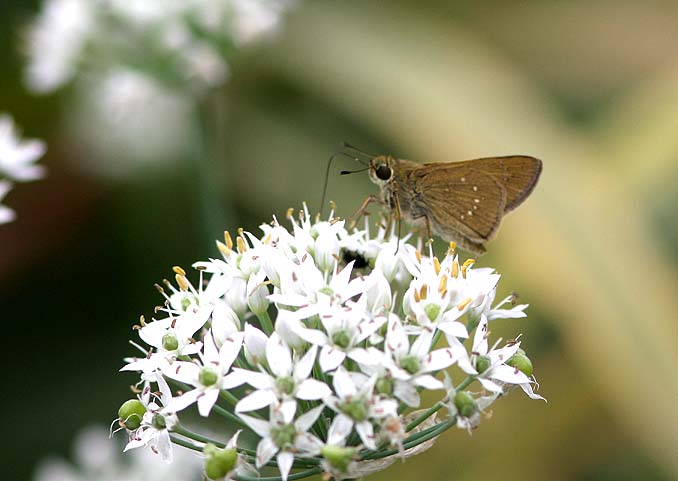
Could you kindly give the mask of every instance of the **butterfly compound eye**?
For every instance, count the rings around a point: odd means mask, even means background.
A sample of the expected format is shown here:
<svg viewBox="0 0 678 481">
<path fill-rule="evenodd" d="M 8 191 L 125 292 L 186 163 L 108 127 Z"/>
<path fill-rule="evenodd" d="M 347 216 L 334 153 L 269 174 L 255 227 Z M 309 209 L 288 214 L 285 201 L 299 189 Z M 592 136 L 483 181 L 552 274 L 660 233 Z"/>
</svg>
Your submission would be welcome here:
<svg viewBox="0 0 678 481">
<path fill-rule="evenodd" d="M 391 178 L 392 172 L 391 168 L 390 168 L 386 165 L 382 164 L 377 167 L 376 172 L 376 176 L 381 180 L 387 181 Z"/>
</svg>

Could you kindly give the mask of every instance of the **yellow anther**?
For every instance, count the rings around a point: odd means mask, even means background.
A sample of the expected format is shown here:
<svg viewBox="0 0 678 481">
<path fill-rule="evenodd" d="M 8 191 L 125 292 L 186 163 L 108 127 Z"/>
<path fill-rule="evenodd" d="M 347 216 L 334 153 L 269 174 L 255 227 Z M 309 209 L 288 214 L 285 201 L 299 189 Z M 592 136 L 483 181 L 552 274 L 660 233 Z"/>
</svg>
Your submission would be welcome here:
<svg viewBox="0 0 678 481">
<path fill-rule="evenodd" d="M 175 273 L 179 275 L 186 276 L 186 274 L 185 270 L 178 266 L 173 266 L 173 268 L 172 268 Z"/>
<path fill-rule="evenodd" d="M 421 253 L 417 250 L 415 250 L 415 256 L 419 264 L 420 262 L 421 264 L 421 258 L 422 260 Z"/>
<path fill-rule="evenodd" d="M 224 256 L 229 257 L 232 251 L 227 245 L 217 240 L 216 243 L 218 249 Z"/>
<path fill-rule="evenodd" d="M 140 324 L 143 328 L 146 325 L 145 318 L 142 314 L 139 319 Z"/>
<path fill-rule="evenodd" d="M 420 302 L 421 300 L 419 293 L 415 287 L 414 292 L 414 298 L 416 303 Z"/>
<path fill-rule="evenodd" d="M 244 232 L 244 228 L 240 227 L 237 230 L 237 232 L 239 236 L 243 236 Z"/>
<path fill-rule="evenodd" d="M 247 249 L 246 243 L 245 242 L 242 236 L 238 236 L 236 239 L 237 249 L 240 254 L 244 253 Z"/>
<path fill-rule="evenodd" d="M 189 284 L 185 276 L 180 274 L 175 274 L 175 279 L 181 291 L 187 291 L 189 287 Z"/>
<path fill-rule="evenodd" d="M 422 300 L 425 300 L 427 297 L 427 292 L 428 288 L 426 284 L 423 284 L 420 291 L 420 296 Z"/>
<path fill-rule="evenodd" d="M 335 211 L 337 210 L 337 206 L 335 202 L 333 201 L 329 201 L 330 210 Z"/>
<path fill-rule="evenodd" d="M 441 296 L 445 295 L 442 293 L 446 292 L 447 282 L 447 276 L 445 275 L 442 277 L 441 277 L 438 288 L 438 292 L 442 295 Z"/>
<path fill-rule="evenodd" d="M 459 264 L 457 259 L 455 259 L 452 264 L 452 273 L 451 271 L 452 277 L 457 278 L 459 273 Z"/>
<path fill-rule="evenodd" d="M 224 237 L 226 246 L 231 250 L 233 249 L 233 242 L 229 231 L 227 229 L 224 233 Z"/>
<path fill-rule="evenodd" d="M 293 217 L 294 213 L 294 209 L 291 207 L 287 209 L 286 213 L 286 217 L 287 219 L 291 219 Z"/>
<path fill-rule="evenodd" d="M 461 268 L 463 278 L 466 279 L 466 275 L 467 269 L 475 263 L 475 259 L 469 258 L 464 263 Z"/>
<path fill-rule="evenodd" d="M 437 275 L 440 273 L 440 269 L 441 269 L 440 263 L 437 257 L 433 257 L 433 263 L 436 275 Z"/>
<path fill-rule="evenodd" d="M 470 298 L 466 298 L 466 299 L 462 301 L 456 306 L 459 311 L 460 309 L 460 311 L 467 307 L 472 301 L 472 299 Z"/>
<path fill-rule="evenodd" d="M 448 252 L 449 255 L 453 255 L 456 249 L 457 244 L 453 241 L 450 241 L 449 245 Z"/>
<path fill-rule="evenodd" d="M 262 241 L 265 244 L 270 244 L 272 239 L 271 235 L 270 233 L 266 235 Z"/>
</svg>

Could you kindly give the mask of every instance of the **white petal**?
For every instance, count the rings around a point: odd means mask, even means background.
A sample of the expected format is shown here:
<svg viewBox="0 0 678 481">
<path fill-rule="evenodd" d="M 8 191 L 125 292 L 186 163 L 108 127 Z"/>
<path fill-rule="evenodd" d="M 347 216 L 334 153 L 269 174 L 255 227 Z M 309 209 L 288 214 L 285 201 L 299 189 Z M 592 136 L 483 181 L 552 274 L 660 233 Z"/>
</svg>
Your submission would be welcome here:
<svg viewBox="0 0 678 481">
<path fill-rule="evenodd" d="M 215 388 L 205 390 L 202 396 L 198 397 L 197 401 L 198 405 L 198 409 L 201 416 L 206 417 L 208 416 L 212 408 L 216 402 L 219 395 L 219 389 Z"/>
<path fill-rule="evenodd" d="M 360 334 L 356 338 L 356 342 L 361 342 L 370 336 L 379 329 L 380 329 L 383 324 L 386 323 L 387 319 L 385 316 L 379 316 L 368 321 L 360 323 Z"/>
<path fill-rule="evenodd" d="M 494 392 L 500 393 L 504 391 L 503 390 L 502 387 L 498 384 L 490 380 L 485 378 L 479 377 L 478 380 L 485 389 L 489 391 Z"/>
<path fill-rule="evenodd" d="M 257 447 L 256 458 L 256 464 L 257 468 L 259 468 L 267 463 L 279 450 L 278 446 L 274 443 L 272 439 L 268 437 L 264 437 L 259 443 Z"/>
<path fill-rule="evenodd" d="M 291 375 L 292 371 L 292 356 L 289 348 L 275 331 L 268 340 L 266 347 L 266 354 L 268 365 L 269 367 L 276 377 L 285 377 Z"/>
<path fill-rule="evenodd" d="M 286 481 L 292 466 L 294 459 L 294 455 L 289 452 L 280 452 L 277 457 L 277 461 L 279 470 L 280 470 L 282 481 Z"/>
<path fill-rule="evenodd" d="M 314 329 L 309 329 L 299 325 L 295 325 L 294 321 L 290 321 L 290 326 L 295 334 L 301 338 L 305 341 L 311 344 L 318 345 L 323 345 L 327 344 L 328 340 L 327 336 L 322 332 L 318 330 Z"/>
<path fill-rule="evenodd" d="M 230 368 L 240 352 L 244 336 L 244 332 L 235 332 L 225 340 L 219 352 L 219 360 L 224 369 Z"/>
<path fill-rule="evenodd" d="M 354 396 L 357 392 L 356 386 L 354 384 L 350 376 L 344 368 L 340 368 L 334 373 L 333 380 L 333 384 L 335 391 L 340 398 L 345 398 L 349 396 Z"/>
<path fill-rule="evenodd" d="M 345 441 L 352 431 L 354 423 L 351 418 L 344 414 L 338 414 L 334 419 L 329 429 L 327 445 L 344 445 Z"/>
<path fill-rule="evenodd" d="M 173 379 L 186 383 L 194 385 L 198 383 L 199 374 L 201 367 L 193 362 L 177 361 L 170 365 L 167 365 L 162 372 L 167 376 Z"/>
<path fill-rule="evenodd" d="M 417 385 L 431 390 L 444 389 L 444 384 L 439 380 L 430 375 L 422 375 L 415 377 L 414 381 Z"/>
<path fill-rule="evenodd" d="M 468 332 L 466 328 L 462 323 L 454 321 L 450 322 L 446 321 L 439 323 L 437 327 L 447 335 L 456 337 L 461 338 L 468 338 Z"/>
<path fill-rule="evenodd" d="M 171 402 L 161 411 L 164 413 L 175 413 L 180 411 L 191 405 L 196 402 L 201 393 L 199 390 L 195 389 L 185 393 L 180 396 L 173 398 Z"/>
<path fill-rule="evenodd" d="M 328 345 L 324 345 L 321 350 L 319 359 L 319 363 L 323 372 L 331 371 L 337 368 L 344 360 L 346 356 L 344 352 L 334 348 Z"/>
<path fill-rule="evenodd" d="M 421 400 L 416 388 L 410 384 L 405 382 L 396 381 L 394 388 L 394 396 L 400 399 L 404 402 L 411 407 L 419 407 Z"/>
<path fill-rule="evenodd" d="M 368 349 L 358 348 L 353 348 L 348 353 L 348 357 L 350 358 L 359 364 L 364 365 L 374 365 L 382 363 L 382 358 L 381 351 L 375 348 Z"/>
<path fill-rule="evenodd" d="M 270 426 L 269 422 L 246 415 L 242 414 L 238 414 L 239 417 L 258 435 L 263 438 L 266 438 L 270 433 Z"/>
<path fill-rule="evenodd" d="M 234 371 L 222 378 L 220 385 L 221 389 L 225 390 L 229 390 L 239 386 L 249 381 L 248 376 L 244 373 L 248 373 L 251 371 L 242 370 Z"/>
<path fill-rule="evenodd" d="M 289 424 L 293 421 L 297 408 L 297 404 L 295 400 L 286 400 L 279 404 L 277 407 L 278 412 L 280 413 L 285 424 Z"/>
<path fill-rule="evenodd" d="M 318 400 L 326 398 L 327 396 L 331 395 L 331 389 L 324 383 L 315 379 L 310 378 L 303 381 L 297 388 L 296 393 L 296 398 L 304 400 Z"/>
<path fill-rule="evenodd" d="M 452 365 L 455 361 L 453 350 L 450 348 L 444 348 L 433 351 L 424 358 L 424 362 L 421 371 L 425 372 L 436 371 L 446 368 Z"/>
<path fill-rule="evenodd" d="M 433 336 L 434 335 L 433 331 L 427 331 L 429 330 L 423 332 L 417 337 L 410 350 L 411 354 L 421 358 L 425 356 L 434 346 L 432 346 Z"/>
<path fill-rule="evenodd" d="M 295 421 L 295 425 L 299 431 L 305 432 L 309 430 L 317 420 L 325 406 L 321 405 L 310 410 L 302 415 Z"/>
<path fill-rule="evenodd" d="M 272 389 L 275 385 L 275 381 L 273 377 L 265 373 L 246 370 L 238 368 L 234 368 L 233 373 L 237 373 L 244 378 L 246 383 L 253 387 L 257 389 Z"/>
<path fill-rule="evenodd" d="M 367 448 L 372 450 L 376 450 L 375 436 L 374 437 L 372 424 L 368 421 L 364 421 L 356 424 L 356 429 L 363 443 Z"/>
<path fill-rule="evenodd" d="M 165 429 L 161 429 L 163 430 L 158 431 L 155 439 L 155 446 L 162 459 L 165 463 L 172 463 L 173 457 L 172 444 L 170 439 L 169 432 Z"/>
<path fill-rule="evenodd" d="M 294 376 L 295 380 L 300 381 L 308 378 L 311 372 L 317 356 L 317 345 L 313 345 L 303 357 L 299 360 L 294 368 Z"/>
<path fill-rule="evenodd" d="M 520 384 L 521 389 L 532 399 L 538 400 L 542 400 L 546 401 L 547 400 L 543 397 L 535 393 L 532 388 L 531 383 L 523 383 L 525 384 Z"/>
<path fill-rule="evenodd" d="M 520 384 L 529 383 L 530 379 L 521 371 L 513 367 L 505 365 L 501 365 L 495 367 L 491 369 L 491 377 L 500 381 L 513 384 Z"/>
<path fill-rule="evenodd" d="M 235 408 L 236 412 L 247 412 L 260 409 L 270 405 L 277 401 L 275 394 L 270 390 L 257 390 L 243 398 L 238 402 Z"/>
<path fill-rule="evenodd" d="M 246 350 L 249 355 L 250 363 L 257 365 L 265 360 L 266 343 L 268 339 L 266 335 L 262 331 L 250 324 L 246 322 L 244 333 L 245 333 L 244 340 Z"/>
</svg>

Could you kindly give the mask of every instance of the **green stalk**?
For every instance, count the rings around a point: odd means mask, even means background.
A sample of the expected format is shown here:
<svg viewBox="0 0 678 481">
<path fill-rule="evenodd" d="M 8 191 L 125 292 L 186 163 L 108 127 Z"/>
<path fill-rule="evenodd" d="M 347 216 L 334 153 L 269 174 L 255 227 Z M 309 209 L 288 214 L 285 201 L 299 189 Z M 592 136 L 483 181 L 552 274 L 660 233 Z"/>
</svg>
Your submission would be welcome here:
<svg viewBox="0 0 678 481">
<path fill-rule="evenodd" d="M 263 330 L 267 336 L 270 336 L 274 330 L 273 323 L 267 311 L 257 316 Z"/>
</svg>

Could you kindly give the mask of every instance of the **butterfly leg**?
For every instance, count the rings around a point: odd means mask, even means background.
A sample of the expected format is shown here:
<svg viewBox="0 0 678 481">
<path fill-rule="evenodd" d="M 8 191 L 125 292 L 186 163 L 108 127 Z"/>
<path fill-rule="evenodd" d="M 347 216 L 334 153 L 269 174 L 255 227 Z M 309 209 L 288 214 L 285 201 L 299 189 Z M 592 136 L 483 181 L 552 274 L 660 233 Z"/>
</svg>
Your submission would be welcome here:
<svg viewBox="0 0 678 481">
<path fill-rule="evenodd" d="M 362 216 L 366 214 L 366 210 L 369 204 L 373 202 L 377 202 L 380 200 L 374 195 L 369 195 L 363 202 L 360 207 L 356 210 L 354 214 L 350 216 L 349 228 L 353 228 L 356 226 L 357 222 Z"/>
<path fill-rule="evenodd" d="M 395 206 L 396 215 L 397 229 L 397 244 L 395 252 L 396 255 L 398 253 L 401 236 L 402 219 L 400 203 L 398 197 L 394 191 L 393 198 Z"/>
</svg>

